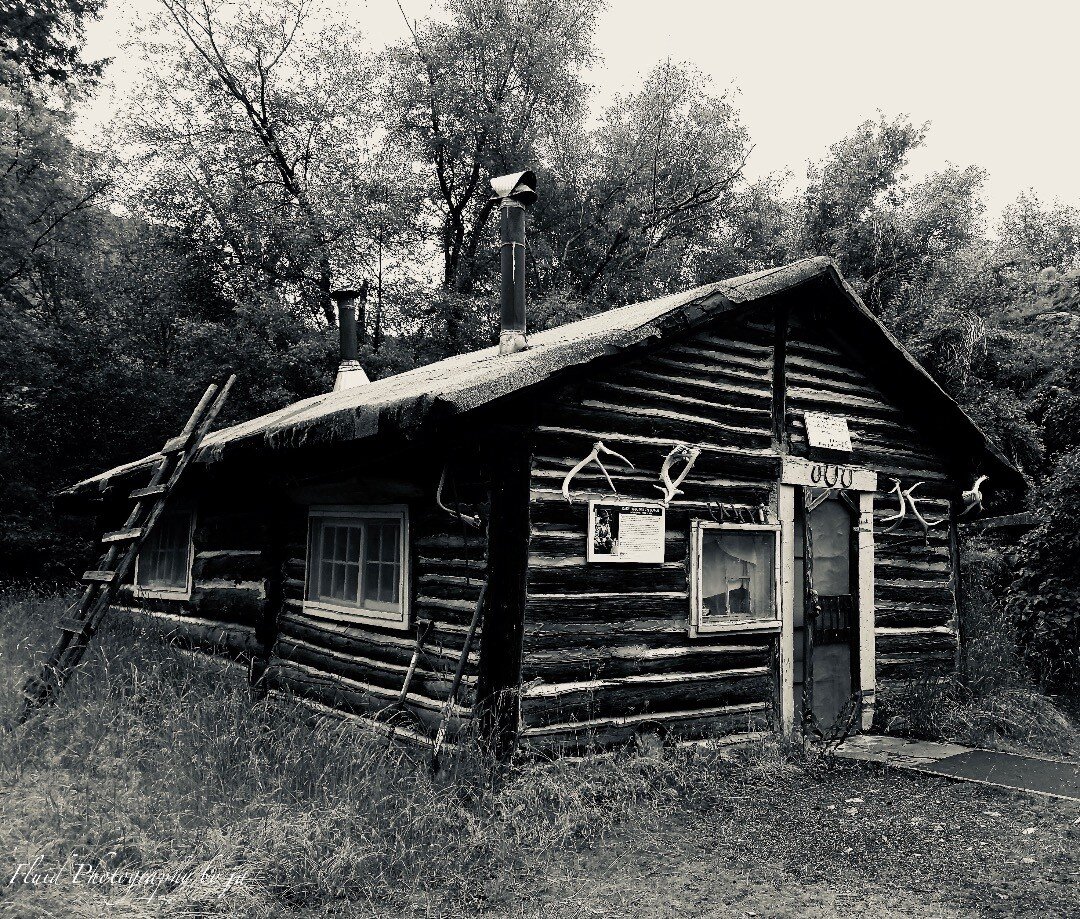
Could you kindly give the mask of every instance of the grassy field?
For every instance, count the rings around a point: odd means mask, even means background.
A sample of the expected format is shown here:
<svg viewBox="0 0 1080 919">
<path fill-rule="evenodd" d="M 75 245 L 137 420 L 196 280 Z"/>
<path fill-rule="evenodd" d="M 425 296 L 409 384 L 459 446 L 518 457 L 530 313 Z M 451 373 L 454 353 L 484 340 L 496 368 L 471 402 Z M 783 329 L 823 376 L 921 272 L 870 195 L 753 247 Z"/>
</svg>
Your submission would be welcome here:
<svg viewBox="0 0 1080 919">
<path fill-rule="evenodd" d="M 0 738 L 0 876 L 0 917 L 361 917 L 372 916 L 643 917 L 1010 916 L 1075 917 L 1080 914 L 1080 807 L 801 755 L 768 743 L 727 756 L 708 750 L 662 751 L 547 763 L 521 763 L 506 773 L 462 754 L 436 779 L 421 758 L 349 723 L 317 716 L 296 702 L 252 701 L 241 675 L 224 664 L 172 647 L 147 628 L 122 620 L 109 625 L 62 703 L 48 717 Z M 0 714 L 10 717 L 23 675 L 52 638 L 49 629 L 65 601 L 22 594 L 0 599 Z"/>
</svg>

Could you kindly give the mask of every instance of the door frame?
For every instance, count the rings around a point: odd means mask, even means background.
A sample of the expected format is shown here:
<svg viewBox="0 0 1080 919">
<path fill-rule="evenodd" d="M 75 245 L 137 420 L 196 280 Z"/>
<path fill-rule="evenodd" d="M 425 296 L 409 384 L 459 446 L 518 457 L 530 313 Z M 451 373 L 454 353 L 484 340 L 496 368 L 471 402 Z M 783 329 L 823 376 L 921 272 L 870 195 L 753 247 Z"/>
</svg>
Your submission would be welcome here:
<svg viewBox="0 0 1080 919">
<path fill-rule="evenodd" d="M 779 647 L 779 691 L 781 732 L 791 736 L 796 726 L 794 707 L 794 617 L 795 591 L 803 587 L 794 583 L 795 510 L 796 495 L 799 487 L 821 488 L 835 486 L 858 494 L 858 519 L 856 523 L 857 635 L 859 644 L 852 650 L 855 655 L 853 688 L 860 695 L 859 725 L 861 730 L 869 730 L 873 720 L 875 705 L 874 525 L 874 499 L 877 488 L 877 473 L 864 468 L 796 457 L 785 457 L 782 462 L 778 496 L 778 514 L 781 530 L 780 550 L 781 554 L 781 629 Z"/>
</svg>

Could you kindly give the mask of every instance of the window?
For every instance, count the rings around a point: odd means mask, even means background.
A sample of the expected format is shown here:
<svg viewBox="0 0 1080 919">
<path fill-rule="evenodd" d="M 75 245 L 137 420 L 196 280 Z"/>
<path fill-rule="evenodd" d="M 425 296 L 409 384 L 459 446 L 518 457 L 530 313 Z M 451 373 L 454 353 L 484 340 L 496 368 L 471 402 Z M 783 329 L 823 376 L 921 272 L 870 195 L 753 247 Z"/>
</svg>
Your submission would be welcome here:
<svg viewBox="0 0 1080 919">
<path fill-rule="evenodd" d="M 347 618 L 407 628 L 406 550 L 407 514 L 403 506 L 312 508 L 310 515 L 310 534 L 305 609 L 315 612 L 338 614 L 334 618 Z"/>
<path fill-rule="evenodd" d="M 767 524 L 722 524 L 695 520 L 692 525 L 691 556 L 692 579 L 690 628 L 691 634 L 728 630 L 779 628 L 778 596 L 779 592 L 779 526 Z"/>
<path fill-rule="evenodd" d="M 189 511 L 167 511 L 158 518 L 142 546 L 136 560 L 135 581 L 135 596 L 160 596 L 176 599 L 187 599 L 191 592 L 192 535 L 195 514 Z"/>
</svg>

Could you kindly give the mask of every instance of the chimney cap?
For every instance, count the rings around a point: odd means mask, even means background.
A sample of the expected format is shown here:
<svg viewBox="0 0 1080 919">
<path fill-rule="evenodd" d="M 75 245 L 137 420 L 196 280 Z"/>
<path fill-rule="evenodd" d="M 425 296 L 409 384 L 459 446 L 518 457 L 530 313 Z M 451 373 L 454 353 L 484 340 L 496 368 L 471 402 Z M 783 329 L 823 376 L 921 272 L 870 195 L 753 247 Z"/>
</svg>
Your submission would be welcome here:
<svg viewBox="0 0 1080 919">
<path fill-rule="evenodd" d="M 490 183 L 497 199 L 510 200 L 525 206 L 529 206 L 537 200 L 536 186 L 537 182 L 535 173 L 529 170 L 518 172 L 491 178 Z"/>
<path fill-rule="evenodd" d="M 341 288 L 330 291 L 329 296 L 336 301 L 351 300 L 359 298 L 362 299 L 366 298 L 368 287 L 365 282 L 360 288 Z"/>
</svg>

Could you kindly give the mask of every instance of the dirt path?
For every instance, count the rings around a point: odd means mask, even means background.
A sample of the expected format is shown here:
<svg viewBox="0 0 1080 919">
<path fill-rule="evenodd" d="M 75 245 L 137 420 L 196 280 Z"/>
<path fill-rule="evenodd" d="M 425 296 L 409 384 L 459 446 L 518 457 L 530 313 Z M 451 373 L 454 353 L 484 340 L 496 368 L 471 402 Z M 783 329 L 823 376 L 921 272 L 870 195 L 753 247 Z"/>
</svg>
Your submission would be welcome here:
<svg viewBox="0 0 1080 919">
<path fill-rule="evenodd" d="M 537 868 L 512 888 L 493 892 L 482 915 L 546 919 L 630 916 L 648 919 L 743 917 L 787 919 L 838 917 L 921 919 L 1037 916 L 1041 919 L 1080 918 L 1080 805 L 905 774 L 872 766 L 847 765 L 818 781 L 794 774 L 764 786 L 753 785 L 704 812 L 686 812 L 672 806 L 652 827 L 628 827 L 600 845 Z"/>
</svg>

